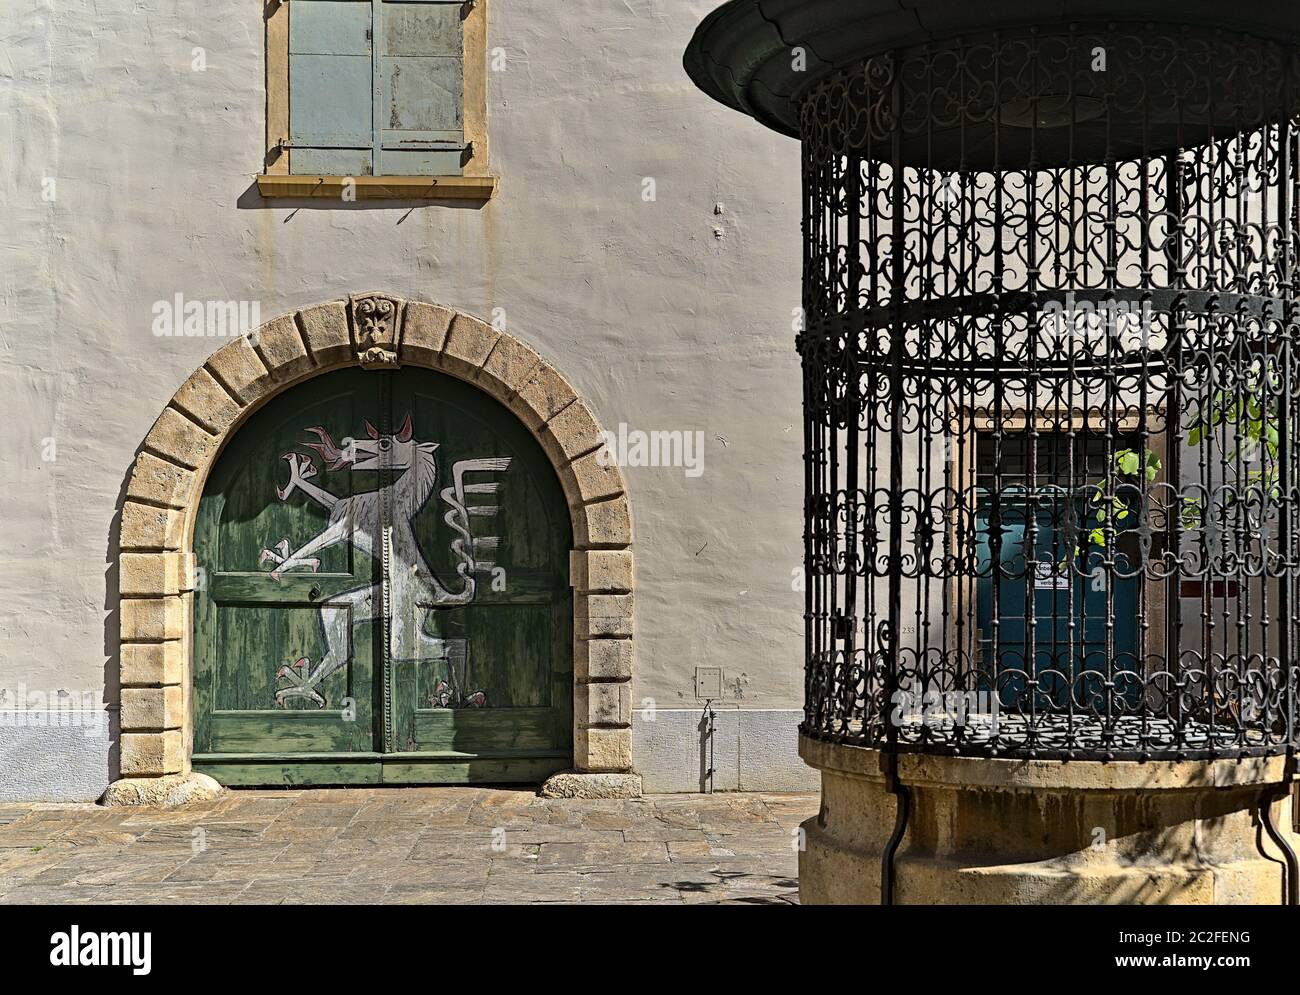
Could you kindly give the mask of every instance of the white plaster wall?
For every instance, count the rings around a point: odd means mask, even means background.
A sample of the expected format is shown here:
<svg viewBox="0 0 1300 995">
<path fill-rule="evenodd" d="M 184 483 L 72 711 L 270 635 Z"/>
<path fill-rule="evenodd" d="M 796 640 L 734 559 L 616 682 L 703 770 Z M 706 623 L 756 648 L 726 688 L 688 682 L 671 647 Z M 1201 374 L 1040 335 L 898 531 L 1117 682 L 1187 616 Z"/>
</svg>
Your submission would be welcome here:
<svg viewBox="0 0 1300 995">
<path fill-rule="evenodd" d="M 638 771 L 645 783 L 662 792 L 765 791 L 814 791 L 820 786 L 820 774 L 804 763 L 797 753 L 797 731 L 803 710 L 740 708 L 714 704 L 711 719 L 706 708 L 637 710 L 633 714 L 633 732 Z"/>
<path fill-rule="evenodd" d="M 118 731 L 115 710 L 99 709 L 73 710 L 45 707 L 26 710 L 0 709 L 0 803 L 16 801 L 80 801 L 96 799 L 116 776 Z"/>
<path fill-rule="evenodd" d="M 745 708 L 800 708 L 801 594 L 791 589 L 791 571 L 800 560 L 801 482 L 798 368 L 790 312 L 799 302 L 798 146 L 709 101 L 690 84 L 679 63 L 690 33 L 715 0 L 493 0 L 488 45 L 506 50 L 507 71 L 488 74 L 492 168 L 502 178 L 498 197 L 482 209 L 413 205 L 266 206 L 253 187 L 265 143 L 262 0 L 146 0 L 108 4 L 77 0 L 7 0 L 0 10 L 0 443 L 6 483 L 0 490 L 0 688 L 95 694 L 111 709 L 117 703 L 117 617 L 112 535 L 127 472 L 141 439 L 177 387 L 222 341 L 152 336 L 152 305 L 173 298 L 258 300 L 263 317 L 370 288 L 432 300 L 483 315 L 503 306 L 510 330 L 531 343 L 567 375 L 607 427 L 701 430 L 706 438 L 705 473 L 689 480 L 680 469 L 629 469 L 638 574 L 636 698 L 694 709 L 694 668 L 721 665 L 729 683 L 744 674 Z M 640 199 L 646 176 L 656 179 L 657 201 Z M 206 72 L 191 69 L 196 46 L 205 49 Z M 53 202 L 41 198 L 46 177 L 55 181 Z"/>
</svg>

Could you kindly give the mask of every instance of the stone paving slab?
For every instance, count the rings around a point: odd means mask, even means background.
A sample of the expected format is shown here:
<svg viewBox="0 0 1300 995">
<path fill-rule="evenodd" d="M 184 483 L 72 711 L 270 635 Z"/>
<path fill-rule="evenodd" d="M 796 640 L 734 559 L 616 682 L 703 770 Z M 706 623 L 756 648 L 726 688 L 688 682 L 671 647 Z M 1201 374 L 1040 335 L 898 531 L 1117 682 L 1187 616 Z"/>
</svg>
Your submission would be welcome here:
<svg viewBox="0 0 1300 995">
<path fill-rule="evenodd" d="M 212 801 L 172 810 L 41 804 L 0 806 L 0 904 L 526 904 L 575 903 L 664 904 L 797 904 L 797 825 L 818 811 L 815 794 L 661 795 L 632 800 L 542 799 L 529 789 L 415 788 L 228 790 Z"/>
</svg>

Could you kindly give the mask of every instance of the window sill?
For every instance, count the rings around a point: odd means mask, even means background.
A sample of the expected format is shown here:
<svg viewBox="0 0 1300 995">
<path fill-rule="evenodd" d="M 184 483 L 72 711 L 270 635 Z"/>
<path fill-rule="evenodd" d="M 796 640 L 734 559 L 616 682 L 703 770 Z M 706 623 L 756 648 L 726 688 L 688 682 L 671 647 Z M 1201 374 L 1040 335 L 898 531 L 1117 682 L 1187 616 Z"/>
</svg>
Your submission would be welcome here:
<svg viewBox="0 0 1300 995">
<path fill-rule="evenodd" d="M 263 174 L 257 176 L 257 187 L 263 198 L 321 198 L 344 199 L 346 184 L 352 184 L 356 199 L 449 200 L 487 201 L 496 192 L 497 178 L 493 176 L 359 176 L 277 175 Z"/>
</svg>

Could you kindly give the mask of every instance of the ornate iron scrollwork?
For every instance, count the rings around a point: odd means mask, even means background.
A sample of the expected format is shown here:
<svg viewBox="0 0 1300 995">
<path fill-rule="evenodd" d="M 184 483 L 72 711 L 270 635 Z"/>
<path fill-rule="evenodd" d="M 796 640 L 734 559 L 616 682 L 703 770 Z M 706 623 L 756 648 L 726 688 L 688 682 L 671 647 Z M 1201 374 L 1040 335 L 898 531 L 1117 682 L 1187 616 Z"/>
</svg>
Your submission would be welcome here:
<svg viewBox="0 0 1300 995">
<path fill-rule="evenodd" d="M 809 446 L 806 483 L 807 665 L 805 735 L 878 748 L 958 754 L 1069 759 L 1169 759 L 1276 754 L 1296 745 L 1300 489 L 1297 484 L 1297 268 L 1300 59 L 1290 48 L 1246 36 L 1156 25 L 1083 26 L 938 42 L 849 66 L 811 86 L 802 98 L 805 326 L 799 337 Z"/>
</svg>

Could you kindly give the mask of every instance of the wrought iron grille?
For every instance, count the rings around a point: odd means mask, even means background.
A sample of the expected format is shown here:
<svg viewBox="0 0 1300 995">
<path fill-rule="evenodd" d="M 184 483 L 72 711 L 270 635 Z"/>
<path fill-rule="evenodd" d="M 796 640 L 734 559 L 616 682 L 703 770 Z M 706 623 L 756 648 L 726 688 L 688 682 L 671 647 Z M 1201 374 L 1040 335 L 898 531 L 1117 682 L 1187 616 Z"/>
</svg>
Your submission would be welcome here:
<svg viewBox="0 0 1300 995">
<path fill-rule="evenodd" d="M 1281 753 L 1296 744 L 1297 518 L 1296 400 L 1297 58 L 1290 48 L 1243 35 L 1147 25 L 1106 25 L 976 36 L 872 58 L 811 85 L 801 102 L 804 184 L 804 326 L 798 341 L 805 376 L 807 643 L 805 735 L 894 751 L 1069 759 L 1197 758 Z"/>
</svg>

